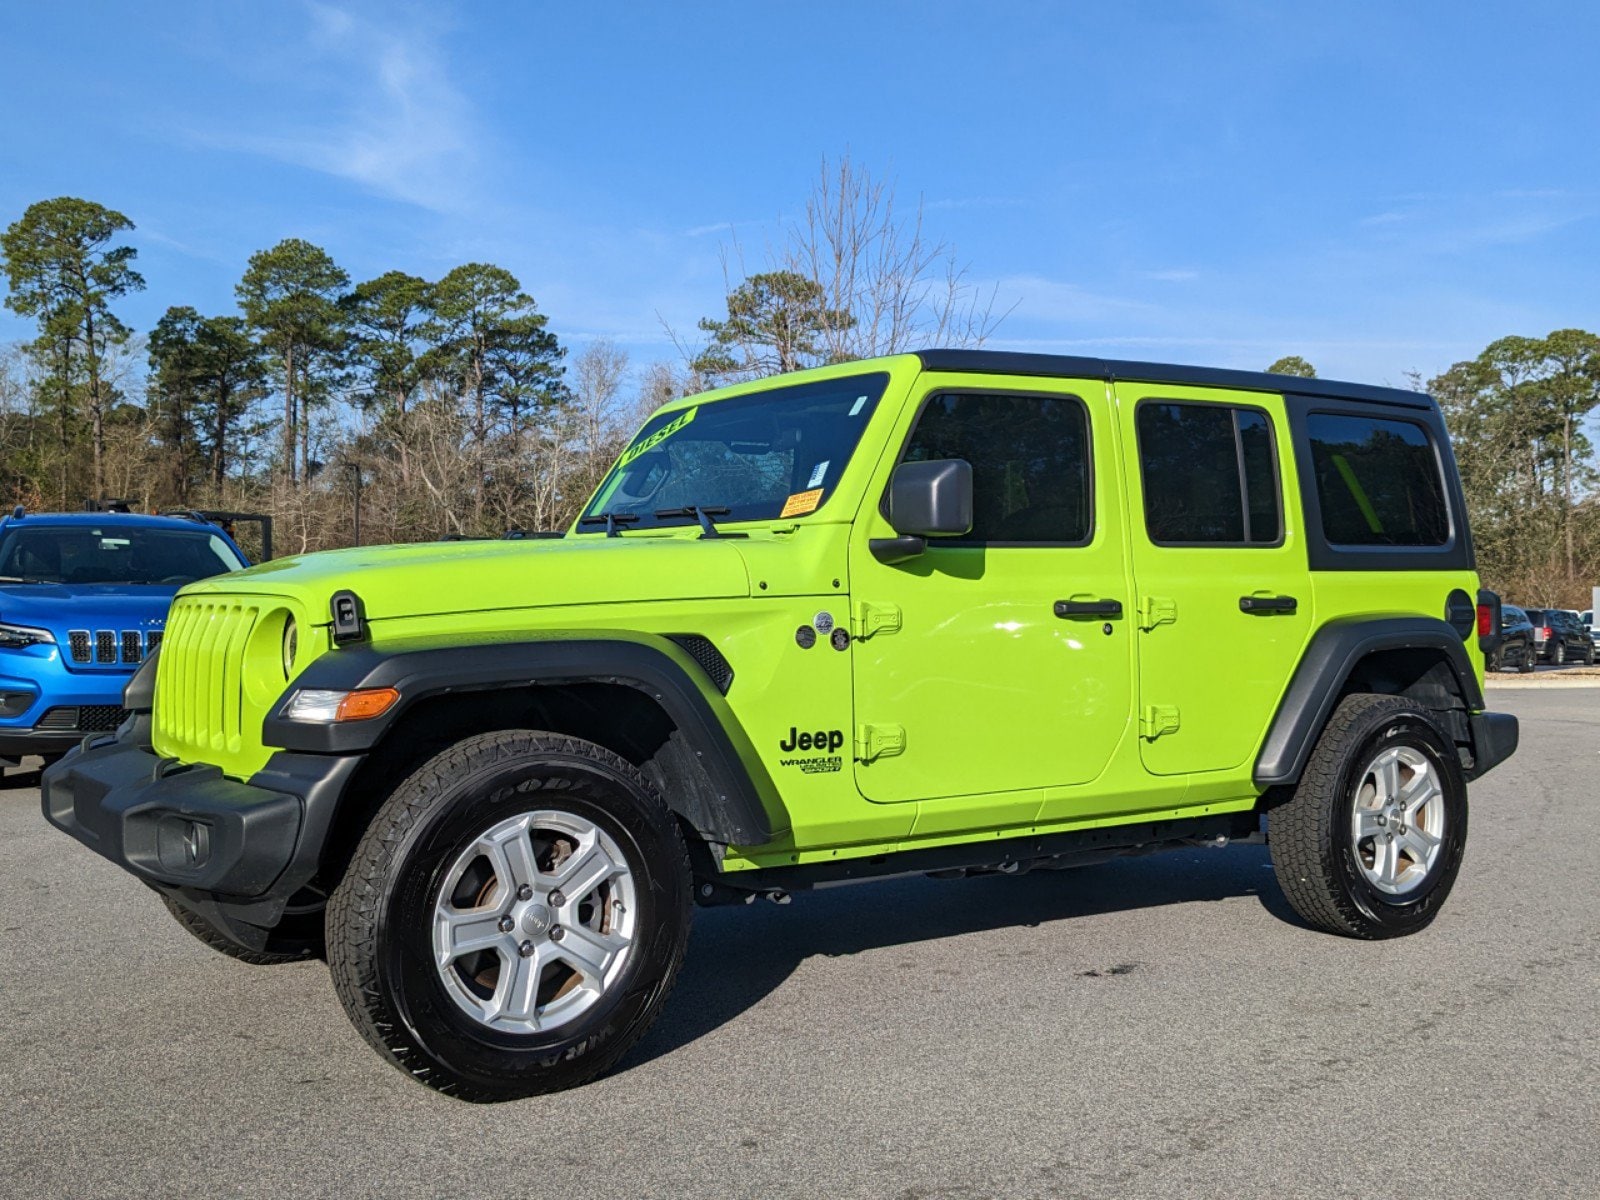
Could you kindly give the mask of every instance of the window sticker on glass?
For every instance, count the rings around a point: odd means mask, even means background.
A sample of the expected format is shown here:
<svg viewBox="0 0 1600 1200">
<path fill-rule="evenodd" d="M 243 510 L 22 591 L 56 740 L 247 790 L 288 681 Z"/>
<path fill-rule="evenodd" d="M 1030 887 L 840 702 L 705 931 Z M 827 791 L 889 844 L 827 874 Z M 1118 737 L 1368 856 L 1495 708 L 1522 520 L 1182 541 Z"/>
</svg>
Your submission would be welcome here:
<svg viewBox="0 0 1600 1200">
<path fill-rule="evenodd" d="M 849 417 L 855 417 L 859 414 L 869 399 L 867 395 L 858 396 L 848 414 Z"/>
<path fill-rule="evenodd" d="M 812 488 L 820 487 L 824 483 L 827 471 L 830 465 L 830 460 L 823 460 L 814 467 L 811 473 L 807 487 Z"/>
<path fill-rule="evenodd" d="M 635 445 L 623 452 L 618 461 L 617 467 L 624 466 L 646 452 L 658 446 L 669 438 L 683 429 L 693 421 L 698 410 L 697 407 L 690 409 Z"/>
<path fill-rule="evenodd" d="M 100 538 L 100 545 L 101 549 L 109 550 L 122 548 L 130 546 L 130 539 L 125 538 L 107 537 Z"/>
<path fill-rule="evenodd" d="M 803 515 L 813 512 L 820 504 L 824 489 L 818 488 L 789 495 L 779 515 L 783 518 Z"/>
</svg>

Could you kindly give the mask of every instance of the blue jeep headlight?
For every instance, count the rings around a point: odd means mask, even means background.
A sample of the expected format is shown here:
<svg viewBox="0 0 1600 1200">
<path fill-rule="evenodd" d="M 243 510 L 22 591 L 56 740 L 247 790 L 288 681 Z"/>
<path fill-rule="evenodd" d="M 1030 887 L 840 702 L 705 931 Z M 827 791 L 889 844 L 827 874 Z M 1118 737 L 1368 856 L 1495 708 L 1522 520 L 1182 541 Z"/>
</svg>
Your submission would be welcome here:
<svg viewBox="0 0 1600 1200">
<path fill-rule="evenodd" d="M 21 648 L 38 644 L 54 644 L 55 638 L 49 631 L 0 622 L 0 648 Z"/>
</svg>

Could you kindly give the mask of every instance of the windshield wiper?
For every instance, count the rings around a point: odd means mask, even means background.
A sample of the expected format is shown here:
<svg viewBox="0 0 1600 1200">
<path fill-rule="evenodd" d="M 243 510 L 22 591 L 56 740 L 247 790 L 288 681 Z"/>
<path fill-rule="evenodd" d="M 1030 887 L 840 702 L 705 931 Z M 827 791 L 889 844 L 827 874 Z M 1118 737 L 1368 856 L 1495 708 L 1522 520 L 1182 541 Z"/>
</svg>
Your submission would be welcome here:
<svg viewBox="0 0 1600 1200">
<path fill-rule="evenodd" d="M 619 526 L 634 523 L 640 520 L 640 516 L 632 513 L 607 512 L 580 517 L 579 525 L 605 524 L 606 528 L 606 537 L 619 537 Z"/>
<path fill-rule="evenodd" d="M 730 510 L 728 506 L 715 506 L 685 505 L 685 506 L 655 510 L 654 516 L 659 519 L 678 517 L 694 517 L 699 523 L 702 529 L 701 538 L 715 538 L 733 536 L 745 536 L 741 534 L 725 534 L 718 530 L 711 518 L 729 514 Z"/>
</svg>

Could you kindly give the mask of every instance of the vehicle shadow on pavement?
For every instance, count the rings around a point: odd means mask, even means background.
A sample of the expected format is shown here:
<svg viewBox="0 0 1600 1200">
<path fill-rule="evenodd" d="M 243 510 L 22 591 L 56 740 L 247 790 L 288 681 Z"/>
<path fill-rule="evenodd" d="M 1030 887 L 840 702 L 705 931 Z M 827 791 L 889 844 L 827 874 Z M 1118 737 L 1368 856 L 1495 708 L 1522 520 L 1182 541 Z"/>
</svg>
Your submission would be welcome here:
<svg viewBox="0 0 1600 1200">
<path fill-rule="evenodd" d="M 1273 916 L 1304 928 L 1285 900 L 1273 876 L 1266 846 L 1246 845 L 1216 850 L 1181 851 L 1066 870 L 951 880 L 901 879 L 801 893 L 782 907 L 762 900 L 748 906 L 697 910 L 686 960 L 675 990 L 656 1026 L 618 1068 L 624 1071 L 670 1053 L 729 1022 L 776 990 L 803 961 L 814 956 L 846 956 L 886 947 L 1012 927 L 1026 927 L 1148 907 L 1255 896 Z"/>
</svg>

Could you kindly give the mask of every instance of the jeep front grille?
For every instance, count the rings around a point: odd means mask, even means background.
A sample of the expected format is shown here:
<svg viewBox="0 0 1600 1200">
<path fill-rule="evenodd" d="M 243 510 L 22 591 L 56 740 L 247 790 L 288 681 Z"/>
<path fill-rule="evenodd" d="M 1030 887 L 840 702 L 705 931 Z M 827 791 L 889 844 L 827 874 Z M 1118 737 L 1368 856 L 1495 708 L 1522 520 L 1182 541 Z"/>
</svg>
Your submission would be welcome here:
<svg viewBox="0 0 1600 1200">
<path fill-rule="evenodd" d="M 247 641 L 260 612 L 256 602 L 217 597 L 177 599 L 169 613 L 156 684 L 155 724 L 162 741 L 177 748 L 182 757 L 238 748 L 242 725 L 242 671 Z"/>
<path fill-rule="evenodd" d="M 112 629 L 70 630 L 68 634 L 68 648 L 71 661 L 78 664 L 116 665 L 137 665 L 160 644 L 162 630 Z"/>
</svg>

